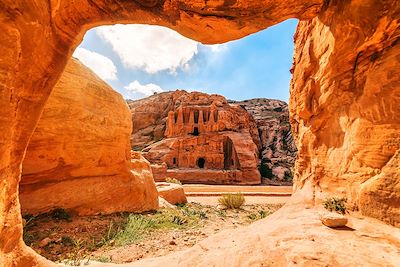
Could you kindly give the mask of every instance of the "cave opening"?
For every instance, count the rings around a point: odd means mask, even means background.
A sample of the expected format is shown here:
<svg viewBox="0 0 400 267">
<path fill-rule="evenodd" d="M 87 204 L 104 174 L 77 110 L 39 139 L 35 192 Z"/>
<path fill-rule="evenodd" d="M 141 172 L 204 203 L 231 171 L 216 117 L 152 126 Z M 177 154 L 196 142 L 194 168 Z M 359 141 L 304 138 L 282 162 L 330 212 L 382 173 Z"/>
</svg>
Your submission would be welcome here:
<svg viewBox="0 0 400 267">
<path fill-rule="evenodd" d="M 205 159 L 201 157 L 201 159 L 200 157 L 197 161 L 197 166 L 201 169 L 205 168 L 206 159 L 205 161 Z"/>
<path fill-rule="evenodd" d="M 192 135 L 193 134 L 194 136 L 198 136 L 199 134 L 199 129 L 196 125 L 196 127 L 194 127 Z"/>
</svg>

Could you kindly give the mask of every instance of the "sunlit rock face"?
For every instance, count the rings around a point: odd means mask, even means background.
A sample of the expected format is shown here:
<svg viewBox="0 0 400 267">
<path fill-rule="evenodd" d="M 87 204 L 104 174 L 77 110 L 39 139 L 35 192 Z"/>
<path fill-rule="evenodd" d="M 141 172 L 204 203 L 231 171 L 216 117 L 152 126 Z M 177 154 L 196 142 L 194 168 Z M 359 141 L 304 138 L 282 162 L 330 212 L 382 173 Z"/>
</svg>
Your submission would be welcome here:
<svg viewBox="0 0 400 267">
<path fill-rule="evenodd" d="M 267 178 L 275 179 L 281 181 L 291 181 L 293 176 L 292 172 L 294 165 L 297 151 L 291 131 L 289 120 L 288 104 L 283 101 L 263 98 L 257 98 L 238 102 L 234 101 L 235 103 L 240 105 L 246 109 L 253 117 L 255 119 L 259 134 L 261 144 L 260 157 L 260 167 L 261 175 Z"/>
<path fill-rule="evenodd" d="M 365 214 L 399 226 L 399 116 L 399 25 L 400 6 L 398 0 L 300 1 L 244 1 L 97 1 L 95 5 L 88 0 L 66 1 L 20 1 L 6 0 L 1 3 L 0 20 L 1 38 L 0 73 L 0 266 L 41 266 L 52 265 L 23 244 L 18 188 L 25 150 L 47 100 L 75 47 L 79 44 L 85 31 L 97 25 L 119 23 L 145 23 L 167 26 L 189 37 L 207 43 L 215 43 L 236 39 L 278 23 L 288 18 L 299 18 L 301 22 L 295 38 L 296 43 L 290 106 L 294 136 L 299 150 L 295 178 L 298 205 L 311 204 L 329 194 L 346 194 L 354 208 Z M 316 259 L 326 265 L 347 266 L 351 263 L 369 265 L 397 265 L 399 252 L 398 230 L 375 222 L 356 232 L 313 232 L 317 224 L 312 209 L 291 210 L 289 205 L 275 216 L 258 223 L 253 227 L 225 233 L 206 241 L 211 246 L 195 246 L 191 251 L 151 261 L 155 264 L 182 265 L 232 263 L 228 266 L 242 266 L 246 264 L 278 263 L 284 265 L 315 263 Z M 319 243 L 314 241 L 318 233 L 323 233 Z M 366 240 L 362 237 L 371 232 L 375 233 Z M 307 238 L 307 251 L 302 249 Z M 221 240 L 226 240 L 224 247 L 220 245 Z M 343 242 L 354 238 L 357 242 Z M 284 241 L 286 246 L 276 246 Z M 355 254 L 353 243 L 358 250 Z"/>
<path fill-rule="evenodd" d="M 30 140 L 22 166 L 22 178 L 20 184 L 20 197 L 22 213 L 36 214 L 46 212 L 55 208 L 62 208 L 82 215 L 128 211 L 140 212 L 157 208 L 158 196 L 153 179 L 149 163 L 142 157 L 135 154 L 131 163 L 130 140 L 130 134 L 132 126 L 129 109 L 121 96 L 78 61 L 73 58 L 68 64 L 61 78 L 53 90 L 46 104 L 38 124 Z"/>
<path fill-rule="evenodd" d="M 134 127 L 132 135 L 133 148 L 142 149 L 144 155 L 152 164 L 154 179 L 158 181 L 163 181 L 167 178 L 174 178 L 186 183 L 229 184 L 259 184 L 261 180 L 258 168 L 260 143 L 257 126 L 251 115 L 241 106 L 234 104 L 229 104 L 223 96 L 194 92 L 189 93 L 182 90 L 158 94 L 147 98 L 135 101 L 129 101 Z"/>
<path fill-rule="evenodd" d="M 328 1 L 318 16 L 312 20 L 300 22 L 295 38 L 295 51 L 290 106 L 292 124 L 298 150 L 295 184 L 297 191 L 308 181 L 312 181 L 318 201 L 329 195 L 342 195 L 347 197 L 353 210 L 359 210 L 362 214 L 374 217 L 396 226 L 400 226 L 400 104 L 400 39 L 399 16 L 400 6 L 398 1 Z"/>
</svg>

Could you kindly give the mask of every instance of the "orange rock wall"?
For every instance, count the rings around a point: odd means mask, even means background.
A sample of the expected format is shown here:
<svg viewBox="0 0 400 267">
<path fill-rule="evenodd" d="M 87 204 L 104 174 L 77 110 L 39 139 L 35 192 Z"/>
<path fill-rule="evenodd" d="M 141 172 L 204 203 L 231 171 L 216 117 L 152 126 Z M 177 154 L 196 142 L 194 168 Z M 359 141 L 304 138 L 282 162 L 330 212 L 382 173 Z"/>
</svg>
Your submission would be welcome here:
<svg viewBox="0 0 400 267">
<path fill-rule="evenodd" d="M 54 208 L 59 207 L 82 215 L 126 211 L 142 211 L 156 209 L 158 198 L 149 163 L 142 158 L 146 164 L 131 169 L 130 136 L 132 126 L 129 109 L 121 96 L 78 61 L 73 58 L 68 64 L 61 78 L 55 87 L 47 102 L 38 124 L 30 140 L 22 167 L 22 178 L 20 184 L 20 197 L 22 213 L 36 214 L 46 212 Z"/>
<path fill-rule="evenodd" d="M 293 127 L 297 148 L 299 149 L 296 170 L 295 186 L 298 191 L 307 181 L 311 181 L 315 189 L 317 202 L 329 195 L 340 195 L 347 196 L 352 209 L 400 227 L 400 104 L 400 6 L 399 1 L 357 1 L 327 1 L 320 14 L 310 22 L 300 22 L 295 38 L 295 51 L 290 103 L 291 122 Z"/>
<path fill-rule="evenodd" d="M 47 100 L 75 47 L 79 44 L 86 30 L 97 25 L 116 23 L 144 23 L 164 25 L 176 30 L 188 37 L 207 43 L 214 43 L 236 39 L 294 17 L 303 20 L 314 18 L 311 22 L 302 21 L 296 35 L 295 63 L 291 88 L 291 110 L 292 124 L 299 153 L 296 168 L 296 190 L 303 189 L 305 184 L 313 184 L 313 190 L 299 192 L 321 198 L 323 192 L 348 195 L 355 208 L 366 214 L 393 224 L 399 225 L 399 116 L 399 45 L 399 4 L 398 0 L 306 1 L 291 0 L 279 1 L 144 1 L 97 1 L 95 6 L 88 0 L 68 1 L 6 0 L 1 2 L 0 27 L 1 32 L 0 47 L 0 141 L 0 266 L 42 266 L 51 265 L 22 243 L 22 228 L 18 192 L 22 162 L 29 139 L 35 128 Z M 242 251 L 231 250 L 232 241 L 222 253 L 233 251 L 232 256 L 225 254 L 222 258 L 226 258 L 240 266 Z M 246 243 L 246 248 L 257 257 L 268 256 L 270 260 L 280 254 L 259 253 L 251 244 Z M 209 260 L 215 248 L 210 248 L 206 255 L 203 247 L 199 255 L 204 255 Z M 341 236 L 329 238 L 324 236 L 322 245 L 329 239 L 341 240 Z M 249 241 L 263 244 L 258 235 Z M 199 264 L 205 259 L 194 255 Z M 219 247 L 218 236 L 212 243 Z M 284 229 L 272 234 L 278 237 Z M 277 229 L 266 224 L 268 229 Z M 372 255 L 369 249 L 365 256 Z M 272 226 L 280 223 L 270 222 Z M 351 253 L 351 258 L 358 254 Z"/>
</svg>

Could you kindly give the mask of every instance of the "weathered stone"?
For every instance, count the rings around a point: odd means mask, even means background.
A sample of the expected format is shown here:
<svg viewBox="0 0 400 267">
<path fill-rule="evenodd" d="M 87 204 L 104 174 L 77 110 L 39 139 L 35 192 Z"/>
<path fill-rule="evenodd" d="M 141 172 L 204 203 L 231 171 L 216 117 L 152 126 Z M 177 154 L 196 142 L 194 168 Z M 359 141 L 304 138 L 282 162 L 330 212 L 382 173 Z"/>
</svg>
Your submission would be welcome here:
<svg viewBox="0 0 400 267">
<path fill-rule="evenodd" d="M 133 121 L 140 125 L 138 130 L 133 131 L 133 141 L 137 139 L 139 143 L 134 143 L 134 147 L 148 146 L 143 149 L 144 155 L 152 164 L 155 181 L 163 181 L 168 177 L 177 179 L 187 183 L 230 184 L 260 184 L 260 175 L 258 169 L 258 149 L 260 145 L 257 127 L 252 117 L 242 108 L 238 105 L 230 105 L 223 96 L 206 94 L 197 92 L 188 93 L 180 90 L 173 92 L 164 93 L 139 100 L 128 102 L 132 112 Z M 164 129 L 164 139 L 156 133 L 157 129 Z M 146 110 L 150 111 L 151 117 L 147 116 Z M 147 136 L 153 136 L 150 140 Z"/>
<path fill-rule="evenodd" d="M 397 0 L 301 1 L 294 0 L 238 1 L 163 1 L 151 9 L 132 0 L 97 1 L 95 5 L 88 0 L 66 1 L 20 1 L 4 0 L 0 13 L 1 45 L 0 64 L 0 141 L 0 266 L 53 266 L 22 243 L 22 227 L 18 194 L 21 166 L 29 139 L 35 128 L 45 103 L 74 49 L 79 44 L 86 30 L 97 25 L 112 23 L 146 23 L 167 26 L 187 36 L 205 43 L 215 43 L 236 39 L 293 17 L 301 20 L 297 31 L 290 105 L 291 123 L 298 152 L 294 181 L 297 198 L 276 214 L 246 228 L 221 233 L 188 250 L 174 255 L 136 263 L 146 266 L 165 264 L 185 266 L 208 265 L 242 266 L 247 265 L 328 265 L 343 266 L 356 265 L 373 266 L 380 265 L 397 266 L 399 251 L 399 230 L 372 220 L 364 220 L 356 232 L 334 231 L 320 224 L 319 232 L 315 231 L 316 219 L 310 220 L 313 210 L 301 209 L 306 205 L 313 208 L 323 194 L 333 192 L 344 195 L 363 213 L 392 224 L 399 226 L 399 181 L 397 173 L 399 162 L 399 78 L 399 16 L 400 6 Z M 376 204 L 376 211 L 372 213 L 366 209 L 370 201 Z M 372 231 L 374 236 L 365 236 Z"/>
<path fill-rule="evenodd" d="M 171 183 L 167 183 L 164 182 L 160 183 L 156 183 L 157 190 L 160 197 L 166 200 L 168 203 L 173 204 L 182 204 L 187 203 L 187 199 L 183 188 L 182 185 Z"/>
<path fill-rule="evenodd" d="M 324 212 L 320 214 L 320 219 L 322 223 L 326 226 L 333 228 L 342 227 L 346 225 L 348 221 L 348 219 L 343 215 L 337 213 L 331 212 Z"/>
<path fill-rule="evenodd" d="M 400 70 L 400 50 L 399 41 L 400 35 L 399 18 L 400 6 L 398 1 L 328 1 L 320 14 L 312 20 L 300 22 L 295 38 L 295 50 L 290 103 L 291 122 L 298 152 L 294 182 L 296 190 L 300 190 L 307 181 L 311 181 L 315 188 L 315 195 L 317 202 L 323 200 L 327 194 L 347 197 L 350 209 L 359 210 L 362 214 L 369 215 L 399 227 L 400 223 L 400 130 Z"/>
<path fill-rule="evenodd" d="M 30 140 L 22 167 L 22 178 L 20 184 L 20 197 L 22 214 L 35 214 L 47 212 L 55 208 L 61 208 L 83 215 L 124 211 L 134 211 L 139 212 L 157 208 L 157 194 L 149 163 L 136 152 L 131 157 L 130 146 L 131 118 L 126 104 L 122 97 L 77 60 L 72 59 L 67 66 L 63 75 L 55 87 L 46 104 L 38 124 Z"/>
<path fill-rule="evenodd" d="M 53 241 L 48 237 L 47 237 L 43 239 L 39 242 L 39 247 L 43 248 L 44 247 L 51 243 Z"/>
<path fill-rule="evenodd" d="M 159 207 L 162 208 L 176 209 L 177 207 L 174 205 L 173 205 L 163 198 L 159 196 Z"/>
</svg>

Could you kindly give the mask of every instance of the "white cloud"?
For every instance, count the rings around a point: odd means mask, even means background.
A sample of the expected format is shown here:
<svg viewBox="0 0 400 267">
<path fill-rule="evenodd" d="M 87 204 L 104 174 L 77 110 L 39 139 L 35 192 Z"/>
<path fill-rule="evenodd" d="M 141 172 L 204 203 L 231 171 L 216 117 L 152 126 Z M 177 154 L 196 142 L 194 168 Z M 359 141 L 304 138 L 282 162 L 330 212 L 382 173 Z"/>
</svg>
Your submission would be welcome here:
<svg viewBox="0 0 400 267">
<path fill-rule="evenodd" d="M 228 49 L 228 45 L 226 44 L 217 44 L 213 45 L 208 45 L 206 46 L 210 48 L 212 52 L 217 53 L 225 51 Z"/>
<path fill-rule="evenodd" d="M 74 52 L 73 56 L 79 59 L 82 63 L 88 67 L 94 72 L 101 78 L 105 80 L 117 80 L 117 71 L 116 67 L 111 59 L 98 53 L 82 48 L 78 47 Z"/>
<path fill-rule="evenodd" d="M 113 51 L 119 56 L 123 64 L 127 68 L 136 69 L 138 68 L 143 69 L 147 72 L 152 74 L 160 71 L 167 70 L 173 73 L 180 68 L 184 69 L 188 69 L 188 63 L 198 52 L 198 42 L 189 39 L 170 29 L 161 26 L 139 25 L 114 25 L 112 26 L 102 26 L 96 29 L 96 34 L 112 46 Z"/>
<path fill-rule="evenodd" d="M 127 91 L 128 98 L 133 99 L 137 99 L 146 97 L 155 94 L 153 93 L 158 93 L 163 92 L 163 89 L 159 86 L 155 84 L 151 83 L 142 85 L 139 81 L 135 80 L 128 85 L 123 88 Z"/>
</svg>

